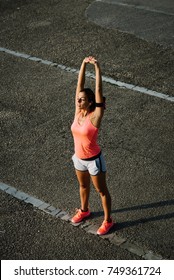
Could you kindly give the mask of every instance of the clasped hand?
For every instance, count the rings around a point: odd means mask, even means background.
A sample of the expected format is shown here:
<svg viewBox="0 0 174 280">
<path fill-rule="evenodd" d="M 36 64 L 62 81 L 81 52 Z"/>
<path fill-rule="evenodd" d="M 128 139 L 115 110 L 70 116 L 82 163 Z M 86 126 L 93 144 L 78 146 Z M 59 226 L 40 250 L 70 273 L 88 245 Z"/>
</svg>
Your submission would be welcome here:
<svg viewBox="0 0 174 280">
<path fill-rule="evenodd" d="M 98 63 L 96 59 L 94 57 L 90 56 L 88 58 L 87 56 L 84 60 L 85 63 L 96 64 Z"/>
</svg>

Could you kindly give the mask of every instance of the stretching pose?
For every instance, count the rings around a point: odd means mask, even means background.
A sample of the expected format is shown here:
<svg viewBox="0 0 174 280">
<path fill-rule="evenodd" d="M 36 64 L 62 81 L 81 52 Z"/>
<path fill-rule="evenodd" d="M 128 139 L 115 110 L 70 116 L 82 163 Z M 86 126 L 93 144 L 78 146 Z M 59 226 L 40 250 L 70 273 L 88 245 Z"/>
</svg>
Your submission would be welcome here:
<svg viewBox="0 0 174 280">
<path fill-rule="evenodd" d="M 104 112 L 104 98 L 102 94 L 102 83 L 101 72 L 99 64 L 95 58 L 90 56 L 83 60 L 79 73 L 76 91 L 75 104 L 75 117 L 71 128 L 74 140 L 75 149 L 75 153 L 72 158 L 76 172 L 77 177 L 80 187 L 80 195 L 81 207 L 72 219 L 72 223 L 78 223 L 91 214 L 88 207 L 90 188 L 90 177 L 95 188 L 100 195 L 104 212 L 104 221 L 96 233 L 100 235 L 106 234 L 110 230 L 114 223 L 113 222 L 110 215 L 111 211 L 111 198 L 106 183 L 106 170 L 105 161 L 97 141 L 98 132 Z M 96 78 L 95 93 L 89 88 L 84 88 L 85 80 L 85 72 L 87 63 L 94 65 Z"/>
</svg>

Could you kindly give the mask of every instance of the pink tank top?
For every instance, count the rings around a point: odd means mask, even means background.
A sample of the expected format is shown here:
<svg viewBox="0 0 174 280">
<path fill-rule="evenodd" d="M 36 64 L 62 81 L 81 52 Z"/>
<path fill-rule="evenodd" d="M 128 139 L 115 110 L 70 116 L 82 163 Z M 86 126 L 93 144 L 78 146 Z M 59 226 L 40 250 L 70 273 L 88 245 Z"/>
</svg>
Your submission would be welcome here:
<svg viewBox="0 0 174 280">
<path fill-rule="evenodd" d="M 87 117 L 83 125 L 81 125 L 78 123 L 79 113 L 75 118 L 73 123 L 71 127 L 72 134 L 73 134 L 75 149 L 75 153 L 78 158 L 83 159 L 87 159 L 92 157 L 95 156 L 100 153 L 101 150 L 98 144 L 97 145 L 98 129 L 91 123 L 90 118 L 90 113 Z"/>
</svg>

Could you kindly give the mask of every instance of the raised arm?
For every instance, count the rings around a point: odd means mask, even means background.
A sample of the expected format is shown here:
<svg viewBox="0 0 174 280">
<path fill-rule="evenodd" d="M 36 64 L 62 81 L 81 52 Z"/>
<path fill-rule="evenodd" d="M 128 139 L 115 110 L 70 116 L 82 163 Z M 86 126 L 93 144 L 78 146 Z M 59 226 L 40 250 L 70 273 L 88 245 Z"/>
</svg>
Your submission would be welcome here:
<svg viewBox="0 0 174 280">
<path fill-rule="evenodd" d="M 96 106 L 94 114 L 95 112 L 95 118 L 97 119 L 97 123 L 98 121 L 100 122 L 104 112 L 104 100 L 102 90 L 102 80 L 101 69 L 99 64 L 97 60 L 93 57 L 91 57 L 89 62 L 94 65 L 96 78 L 95 87 L 95 96 Z"/>
<path fill-rule="evenodd" d="M 77 84 L 76 91 L 76 98 L 78 94 L 82 89 L 84 89 L 85 82 L 85 78 L 86 64 L 89 63 L 89 58 L 87 58 L 89 57 L 85 58 L 82 62 L 79 72 Z"/>
<path fill-rule="evenodd" d="M 102 85 L 102 82 L 101 71 L 99 63 L 96 60 L 94 64 L 95 68 L 96 78 L 95 91 L 95 95 L 96 103 L 103 103 Z"/>
<path fill-rule="evenodd" d="M 78 113 L 79 110 L 78 109 L 76 103 L 77 105 L 77 100 L 79 92 L 81 92 L 84 88 L 85 82 L 85 78 L 86 64 L 89 63 L 89 59 L 88 57 L 83 60 L 79 71 L 77 84 L 76 89 L 75 101 L 76 111 L 75 113 Z"/>
</svg>

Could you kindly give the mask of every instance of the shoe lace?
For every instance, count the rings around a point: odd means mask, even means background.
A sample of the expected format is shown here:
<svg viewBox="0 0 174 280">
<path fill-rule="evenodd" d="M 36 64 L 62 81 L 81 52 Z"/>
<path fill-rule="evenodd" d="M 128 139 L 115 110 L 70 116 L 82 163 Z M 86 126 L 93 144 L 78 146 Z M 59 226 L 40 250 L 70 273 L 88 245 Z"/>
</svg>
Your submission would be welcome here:
<svg viewBox="0 0 174 280">
<path fill-rule="evenodd" d="M 107 225 L 110 223 L 107 221 L 103 221 L 102 226 L 101 224 L 101 228 L 106 229 L 107 229 Z"/>
<path fill-rule="evenodd" d="M 81 210 L 77 208 L 75 210 L 76 216 L 80 216 Z"/>
<path fill-rule="evenodd" d="M 102 228 L 106 228 L 107 222 L 108 221 L 103 221 L 101 228 L 102 226 Z"/>
</svg>

